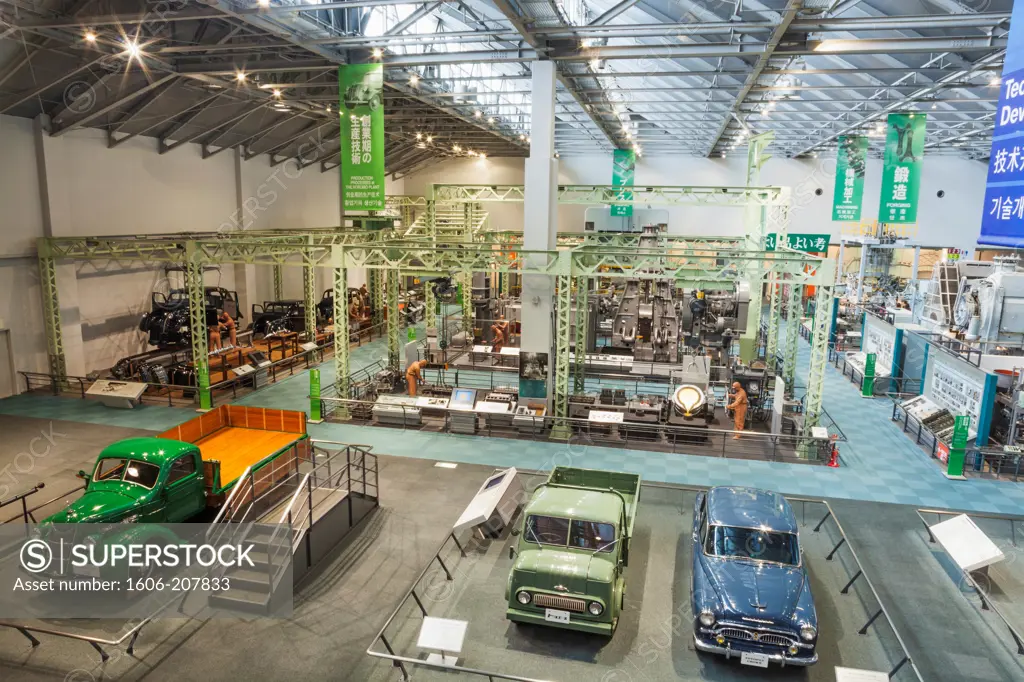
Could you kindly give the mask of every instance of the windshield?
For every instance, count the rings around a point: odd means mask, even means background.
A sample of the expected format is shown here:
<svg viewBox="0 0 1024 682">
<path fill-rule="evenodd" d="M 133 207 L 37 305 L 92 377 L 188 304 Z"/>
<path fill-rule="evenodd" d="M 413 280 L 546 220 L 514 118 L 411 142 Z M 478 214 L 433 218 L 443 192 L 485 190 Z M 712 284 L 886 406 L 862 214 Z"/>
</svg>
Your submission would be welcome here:
<svg viewBox="0 0 1024 682">
<path fill-rule="evenodd" d="M 705 552 L 711 556 L 744 558 L 796 566 L 799 562 L 799 549 L 797 536 L 790 533 L 774 532 L 765 530 L 713 525 L 705 543 Z"/>
<path fill-rule="evenodd" d="M 580 520 L 573 520 L 555 517 L 531 515 L 527 520 L 525 535 L 527 541 L 548 545 L 567 546 L 583 549 L 610 552 L 614 549 L 615 527 L 611 524 Z"/>
<path fill-rule="evenodd" d="M 140 485 L 148 489 L 153 488 L 159 475 L 160 470 L 158 466 L 150 463 L 119 458 L 105 458 L 100 460 L 97 466 L 94 481 L 123 481 Z"/>
</svg>

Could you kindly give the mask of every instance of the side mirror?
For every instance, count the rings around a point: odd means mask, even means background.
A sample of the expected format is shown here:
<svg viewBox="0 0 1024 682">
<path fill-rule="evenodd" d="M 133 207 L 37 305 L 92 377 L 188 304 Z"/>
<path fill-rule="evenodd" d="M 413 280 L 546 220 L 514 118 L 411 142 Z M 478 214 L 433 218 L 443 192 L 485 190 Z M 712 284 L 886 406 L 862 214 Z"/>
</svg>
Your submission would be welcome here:
<svg viewBox="0 0 1024 682">
<path fill-rule="evenodd" d="M 88 484 L 91 480 L 91 476 L 83 470 L 79 470 L 75 476 L 84 481 Z"/>
<path fill-rule="evenodd" d="M 510 533 L 513 536 L 519 536 L 521 532 L 519 529 L 512 529 Z"/>
</svg>

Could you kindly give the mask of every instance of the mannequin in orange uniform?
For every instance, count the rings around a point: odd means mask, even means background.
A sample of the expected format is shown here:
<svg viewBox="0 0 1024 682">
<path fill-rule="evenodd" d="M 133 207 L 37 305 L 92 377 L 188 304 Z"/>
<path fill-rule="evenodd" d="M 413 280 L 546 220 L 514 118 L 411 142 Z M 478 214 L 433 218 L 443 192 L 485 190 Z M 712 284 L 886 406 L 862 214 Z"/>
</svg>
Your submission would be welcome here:
<svg viewBox="0 0 1024 682">
<path fill-rule="evenodd" d="M 500 352 L 505 342 L 504 332 L 503 331 L 500 322 L 496 322 L 491 326 L 492 340 L 492 344 L 491 352 L 496 353 Z"/>
<path fill-rule="evenodd" d="M 744 430 L 745 418 L 748 406 L 748 398 L 747 394 L 739 382 L 735 382 L 731 385 L 733 390 L 732 397 L 732 402 L 727 405 L 727 409 L 733 410 L 734 422 L 734 429 L 738 432 Z M 741 439 L 738 433 L 732 438 L 735 440 Z"/>
<path fill-rule="evenodd" d="M 422 382 L 422 369 L 428 365 L 427 360 L 419 360 L 410 364 L 406 372 L 406 379 L 408 387 L 409 396 L 415 397 L 418 383 Z"/>
</svg>

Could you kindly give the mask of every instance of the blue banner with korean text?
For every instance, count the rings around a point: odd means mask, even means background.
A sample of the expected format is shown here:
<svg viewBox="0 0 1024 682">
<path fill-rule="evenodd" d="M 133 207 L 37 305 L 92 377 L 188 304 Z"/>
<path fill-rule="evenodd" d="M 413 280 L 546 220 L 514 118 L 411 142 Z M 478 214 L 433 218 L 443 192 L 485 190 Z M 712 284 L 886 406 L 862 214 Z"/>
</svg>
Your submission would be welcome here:
<svg viewBox="0 0 1024 682">
<path fill-rule="evenodd" d="M 1001 84 L 988 172 L 980 235 L 978 239 L 979 244 L 1024 248 L 1024 2 L 1019 2 L 1012 8 L 1011 27 Z"/>
</svg>

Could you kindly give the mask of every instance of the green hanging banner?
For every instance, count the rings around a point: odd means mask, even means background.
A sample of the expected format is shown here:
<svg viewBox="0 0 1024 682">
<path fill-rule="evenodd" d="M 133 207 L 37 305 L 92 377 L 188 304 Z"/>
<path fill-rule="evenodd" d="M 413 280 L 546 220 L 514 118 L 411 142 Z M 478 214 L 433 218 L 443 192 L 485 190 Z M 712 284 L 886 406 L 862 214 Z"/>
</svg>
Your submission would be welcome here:
<svg viewBox="0 0 1024 682">
<path fill-rule="evenodd" d="M 923 161 L 927 115 L 920 113 L 894 113 L 888 115 L 888 125 L 880 199 L 879 222 L 893 224 L 916 223 L 922 162 Z"/>
<path fill-rule="evenodd" d="M 799 233 L 795 234 L 791 233 L 787 235 L 787 242 L 788 248 L 799 251 L 810 253 L 827 253 L 830 241 L 830 234 Z M 765 237 L 765 251 L 775 251 L 777 244 L 777 233 L 768 233 Z"/>
<path fill-rule="evenodd" d="M 613 153 L 613 172 L 612 183 L 615 188 L 632 188 L 634 184 L 636 157 L 635 151 L 615 149 Z M 633 204 L 612 204 L 610 215 L 620 217 L 630 217 L 633 213 Z M 623 191 L 616 194 L 618 198 L 632 200 L 633 192 Z"/>
<path fill-rule="evenodd" d="M 857 222 L 861 220 L 862 203 L 866 169 L 866 160 L 869 139 L 864 136 L 842 136 L 838 138 L 837 160 L 832 221 Z"/>
<path fill-rule="evenodd" d="M 383 87 L 383 65 L 380 63 L 341 65 L 338 70 L 341 156 L 341 187 L 344 209 L 356 211 L 385 210 L 385 157 Z"/>
</svg>

